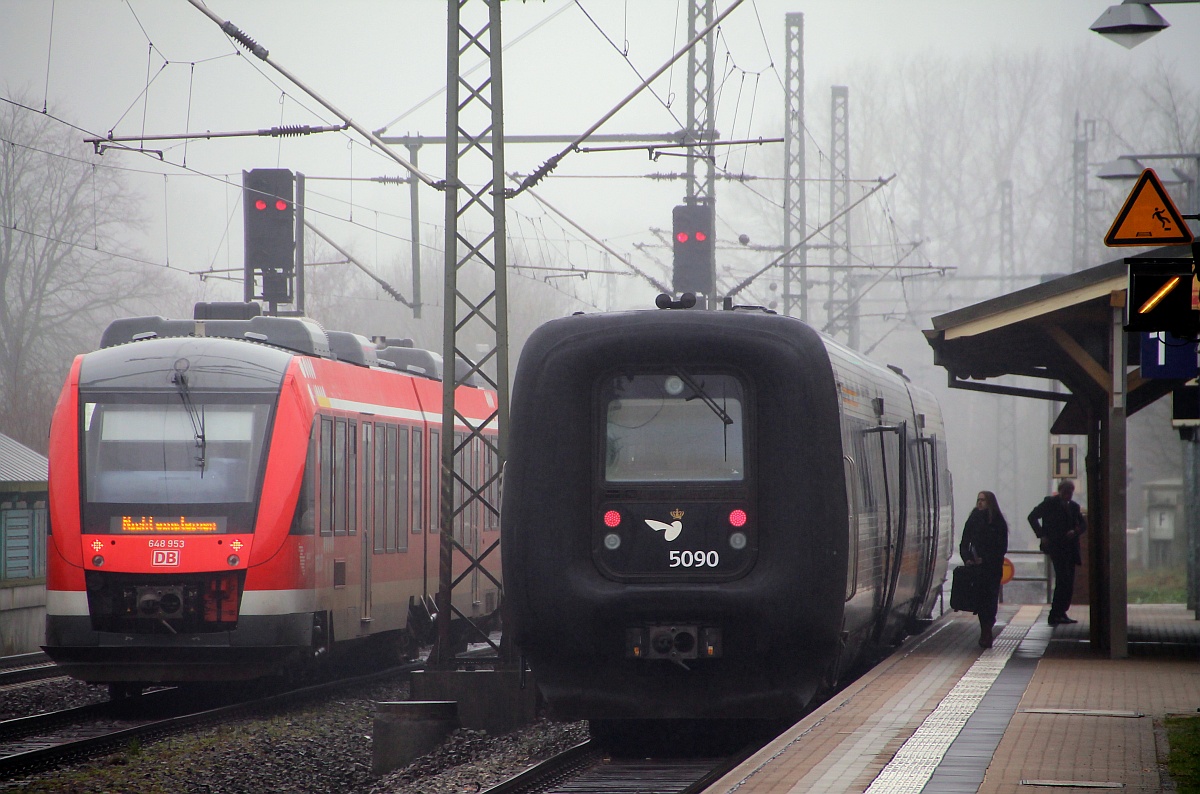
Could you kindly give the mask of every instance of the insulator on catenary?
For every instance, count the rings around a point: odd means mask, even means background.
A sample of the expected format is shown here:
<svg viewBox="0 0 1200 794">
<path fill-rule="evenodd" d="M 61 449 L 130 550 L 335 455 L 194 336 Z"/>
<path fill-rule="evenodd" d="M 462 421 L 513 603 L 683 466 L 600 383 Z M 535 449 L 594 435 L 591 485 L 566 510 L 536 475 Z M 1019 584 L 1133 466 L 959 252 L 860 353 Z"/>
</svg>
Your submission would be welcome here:
<svg viewBox="0 0 1200 794">
<path fill-rule="evenodd" d="M 257 43 L 249 36 L 238 28 L 230 21 L 227 21 L 222 24 L 222 30 L 232 38 L 262 60 L 266 60 L 269 54 L 268 50 Z"/>
<path fill-rule="evenodd" d="M 310 125 L 292 125 L 288 126 L 275 127 L 271 128 L 271 135 L 275 137 L 280 137 L 295 136 L 311 134 L 316 130 Z"/>
</svg>

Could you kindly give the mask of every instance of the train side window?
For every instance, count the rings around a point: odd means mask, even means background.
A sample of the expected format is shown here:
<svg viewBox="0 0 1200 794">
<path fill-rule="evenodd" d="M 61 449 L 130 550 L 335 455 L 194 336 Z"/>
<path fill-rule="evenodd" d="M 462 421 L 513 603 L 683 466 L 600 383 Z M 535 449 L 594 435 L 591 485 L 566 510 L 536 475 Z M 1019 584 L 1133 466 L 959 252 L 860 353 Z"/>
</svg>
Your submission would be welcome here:
<svg viewBox="0 0 1200 794">
<path fill-rule="evenodd" d="M 359 497 L 358 492 L 358 461 L 357 438 L 357 423 L 349 420 L 347 428 L 347 440 L 348 446 L 346 462 L 347 466 L 347 497 L 346 501 L 347 517 L 346 525 L 348 534 L 354 536 L 357 532 L 357 524 L 358 520 L 357 509 Z"/>
<path fill-rule="evenodd" d="M 386 457 L 386 520 L 386 551 L 390 553 L 397 551 L 396 534 L 398 523 L 397 506 L 398 484 L 396 465 L 397 445 L 397 426 L 389 425 L 386 432 L 388 449 Z"/>
<path fill-rule="evenodd" d="M 333 420 L 328 417 L 321 417 L 320 435 L 319 466 L 320 474 L 318 492 L 320 528 L 320 534 L 324 536 L 332 535 L 332 506 L 333 502 L 331 489 L 333 476 L 332 469 L 333 443 Z"/>
<path fill-rule="evenodd" d="M 310 430 L 310 436 L 306 454 L 302 480 L 290 534 L 297 535 L 312 535 L 314 530 L 316 481 L 318 456 L 317 440 L 319 431 L 316 422 Z"/>
<path fill-rule="evenodd" d="M 396 547 L 398 551 L 405 552 L 408 548 L 409 496 L 409 464 L 408 427 L 401 427 L 398 431 L 398 444 L 396 453 L 397 461 L 397 497 L 398 503 L 396 529 Z"/>
<path fill-rule="evenodd" d="M 346 535 L 346 458 L 347 454 L 346 435 L 346 423 L 344 419 L 335 419 L 332 470 L 333 485 L 332 490 L 333 501 L 332 508 L 333 519 L 332 523 L 334 536 Z"/>
<path fill-rule="evenodd" d="M 387 485 L 386 479 L 387 436 L 385 424 L 380 423 L 375 425 L 374 475 L 373 547 L 374 553 L 385 553 L 385 530 Z"/>
<path fill-rule="evenodd" d="M 411 527 L 412 534 L 422 533 L 424 524 L 423 507 L 424 485 L 423 470 L 424 459 L 423 452 L 423 431 L 419 428 L 412 428 L 411 478 L 412 480 Z"/>
<path fill-rule="evenodd" d="M 857 470 L 863 507 L 869 512 L 874 510 L 876 506 L 875 493 L 873 486 L 873 470 L 878 460 L 878 455 L 869 455 L 867 449 L 868 435 L 865 431 L 870 426 L 865 422 L 857 419 L 853 424 L 853 435 L 854 459 L 859 462 Z"/>
<path fill-rule="evenodd" d="M 441 532 L 441 503 L 440 499 L 441 467 L 440 430 L 429 429 L 429 524 L 431 532 Z"/>
</svg>

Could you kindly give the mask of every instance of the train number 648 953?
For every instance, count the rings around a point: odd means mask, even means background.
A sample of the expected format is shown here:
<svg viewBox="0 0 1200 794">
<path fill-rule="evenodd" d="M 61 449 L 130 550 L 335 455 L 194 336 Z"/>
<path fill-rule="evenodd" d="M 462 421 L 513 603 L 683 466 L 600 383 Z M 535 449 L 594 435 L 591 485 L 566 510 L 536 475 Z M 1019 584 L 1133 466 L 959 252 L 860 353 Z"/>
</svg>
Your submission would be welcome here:
<svg viewBox="0 0 1200 794">
<path fill-rule="evenodd" d="M 711 551 L 671 550 L 669 554 L 669 567 L 718 567 L 720 559 L 718 551 Z"/>
</svg>

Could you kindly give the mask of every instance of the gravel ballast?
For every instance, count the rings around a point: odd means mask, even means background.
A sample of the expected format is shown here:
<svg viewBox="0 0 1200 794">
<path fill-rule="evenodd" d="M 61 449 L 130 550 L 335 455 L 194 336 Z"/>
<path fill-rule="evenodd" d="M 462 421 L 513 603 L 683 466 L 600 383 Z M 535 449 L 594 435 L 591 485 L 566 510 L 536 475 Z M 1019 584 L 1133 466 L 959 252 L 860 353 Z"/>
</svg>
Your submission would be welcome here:
<svg viewBox="0 0 1200 794">
<path fill-rule="evenodd" d="M 434 751 L 382 777 L 371 773 L 374 702 L 407 700 L 408 684 L 397 681 L 339 693 L 303 709 L 292 709 L 270 717 L 238 719 L 226 725 L 192 731 L 143 746 L 135 746 L 103 758 L 27 778 L 0 782 L 0 787 L 31 792 L 140 792 L 323 792 L 387 794 L 471 794 L 491 786 L 553 754 L 588 739 L 587 723 L 556 723 L 543 720 L 519 730 L 496 736 L 458 729 Z M 0 713 L 7 718 L 107 700 L 107 690 L 62 680 L 0 691 Z"/>
</svg>

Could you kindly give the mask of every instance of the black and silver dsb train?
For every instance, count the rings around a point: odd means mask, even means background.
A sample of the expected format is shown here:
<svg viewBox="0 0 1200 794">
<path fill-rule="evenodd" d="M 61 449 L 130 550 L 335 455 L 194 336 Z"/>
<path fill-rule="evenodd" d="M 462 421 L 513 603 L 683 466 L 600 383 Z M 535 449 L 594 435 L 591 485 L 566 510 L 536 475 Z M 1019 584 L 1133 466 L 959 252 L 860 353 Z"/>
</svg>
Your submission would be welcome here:
<svg viewBox="0 0 1200 794">
<path fill-rule="evenodd" d="M 741 307 L 725 311 L 667 310 L 572 316 L 548 322 L 532 334 L 520 358 L 514 386 L 502 513 L 505 585 L 514 636 L 555 716 L 566 720 L 793 718 L 876 647 L 896 643 L 929 620 L 951 556 L 952 513 L 944 428 L 937 402 L 897 370 L 877 366 L 788 316 Z"/>
</svg>

